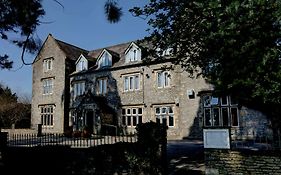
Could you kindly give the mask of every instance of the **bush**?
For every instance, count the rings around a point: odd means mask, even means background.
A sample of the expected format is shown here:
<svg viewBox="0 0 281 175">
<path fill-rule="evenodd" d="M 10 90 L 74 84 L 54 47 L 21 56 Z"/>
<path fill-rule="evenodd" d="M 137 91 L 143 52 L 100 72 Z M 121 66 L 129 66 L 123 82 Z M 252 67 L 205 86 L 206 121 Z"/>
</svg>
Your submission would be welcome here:
<svg viewBox="0 0 281 175">
<path fill-rule="evenodd" d="M 163 143 L 166 143 L 167 133 L 167 126 L 150 121 L 150 122 L 138 124 L 136 128 L 138 140 L 138 143 L 142 145 L 146 145 L 144 146 L 151 149 L 155 149 L 158 148 L 159 145 Z"/>
<path fill-rule="evenodd" d="M 81 137 L 82 133 L 81 131 L 75 130 L 77 131 L 73 131 L 72 136 L 76 138 Z"/>
<path fill-rule="evenodd" d="M 146 123 L 138 124 L 136 128 L 137 132 L 138 142 L 138 146 L 137 152 L 127 152 L 125 155 L 130 167 L 133 172 L 137 174 L 141 173 L 148 174 L 164 174 L 167 165 L 165 164 L 166 160 L 166 146 L 167 126 L 162 125 L 151 121 Z"/>
<path fill-rule="evenodd" d="M 66 128 L 64 132 L 64 136 L 69 138 L 72 137 L 73 133 L 73 130 L 71 126 L 70 126 Z"/>
</svg>

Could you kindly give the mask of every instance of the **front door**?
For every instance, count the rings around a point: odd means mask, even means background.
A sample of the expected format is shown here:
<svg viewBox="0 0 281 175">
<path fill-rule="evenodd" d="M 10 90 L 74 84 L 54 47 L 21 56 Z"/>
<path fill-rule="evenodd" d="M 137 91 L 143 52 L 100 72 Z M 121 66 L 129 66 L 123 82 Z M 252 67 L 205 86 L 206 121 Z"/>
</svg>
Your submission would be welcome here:
<svg viewBox="0 0 281 175">
<path fill-rule="evenodd" d="M 93 121 L 94 117 L 94 114 L 92 110 L 88 110 L 90 111 L 87 111 L 86 116 L 86 124 L 90 131 L 90 133 L 93 133 L 94 119 Z"/>
</svg>

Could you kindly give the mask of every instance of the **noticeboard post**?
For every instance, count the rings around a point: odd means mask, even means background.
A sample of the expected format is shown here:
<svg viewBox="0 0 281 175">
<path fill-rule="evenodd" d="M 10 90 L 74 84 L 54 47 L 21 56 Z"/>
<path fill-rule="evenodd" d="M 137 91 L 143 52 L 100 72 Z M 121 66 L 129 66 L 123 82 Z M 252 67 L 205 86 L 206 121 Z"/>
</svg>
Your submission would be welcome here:
<svg viewBox="0 0 281 175">
<path fill-rule="evenodd" d="M 203 136 L 204 144 L 204 148 L 208 148 L 223 149 L 230 149 L 230 129 L 228 128 L 210 128 L 206 129 L 203 129 Z"/>
</svg>

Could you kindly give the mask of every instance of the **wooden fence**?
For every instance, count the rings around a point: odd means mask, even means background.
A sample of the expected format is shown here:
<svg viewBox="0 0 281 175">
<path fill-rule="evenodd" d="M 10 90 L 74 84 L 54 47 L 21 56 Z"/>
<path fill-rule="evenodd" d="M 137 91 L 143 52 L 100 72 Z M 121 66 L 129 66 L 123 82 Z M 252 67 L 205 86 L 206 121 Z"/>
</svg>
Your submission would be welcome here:
<svg viewBox="0 0 281 175">
<path fill-rule="evenodd" d="M 7 145 L 7 146 L 18 147 L 32 147 L 37 146 L 58 145 L 67 146 L 79 148 L 84 148 L 98 146 L 98 145 L 113 144 L 120 142 L 124 142 L 131 143 L 137 142 L 137 136 L 136 134 L 124 135 L 117 136 L 99 135 L 93 135 L 93 134 L 88 137 L 67 137 L 63 134 L 53 133 L 54 134 L 48 133 L 39 136 L 36 134 L 13 134 L 8 136 Z"/>
</svg>

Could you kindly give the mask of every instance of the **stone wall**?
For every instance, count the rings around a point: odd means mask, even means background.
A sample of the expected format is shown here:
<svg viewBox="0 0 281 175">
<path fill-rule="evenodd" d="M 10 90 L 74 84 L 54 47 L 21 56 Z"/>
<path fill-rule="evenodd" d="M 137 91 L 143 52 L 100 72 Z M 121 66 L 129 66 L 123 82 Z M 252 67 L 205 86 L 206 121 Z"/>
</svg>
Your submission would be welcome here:
<svg viewBox="0 0 281 175">
<path fill-rule="evenodd" d="M 274 175 L 281 174 L 281 151 L 263 151 L 241 150 L 237 151 L 229 150 L 225 150 L 205 149 L 205 153 L 206 175 L 230 174 L 233 175 L 243 175 L 248 174 L 263 175 L 267 174 Z"/>
</svg>

